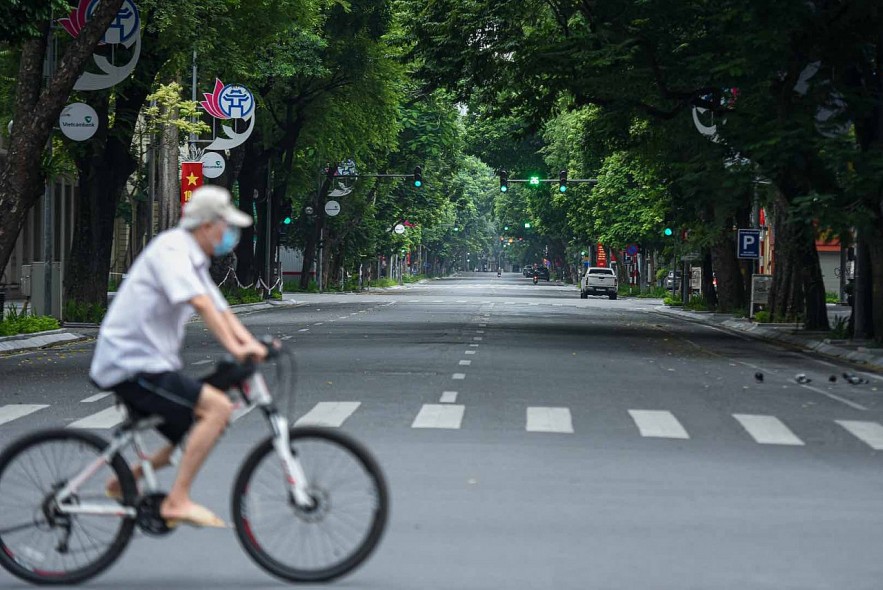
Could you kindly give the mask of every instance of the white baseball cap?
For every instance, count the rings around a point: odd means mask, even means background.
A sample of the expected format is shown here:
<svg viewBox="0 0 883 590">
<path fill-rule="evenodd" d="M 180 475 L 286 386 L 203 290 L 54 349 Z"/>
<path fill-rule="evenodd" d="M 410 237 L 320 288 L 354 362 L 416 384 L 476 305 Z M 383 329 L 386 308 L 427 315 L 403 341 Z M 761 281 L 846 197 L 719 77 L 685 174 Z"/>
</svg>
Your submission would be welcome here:
<svg viewBox="0 0 883 590">
<path fill-rule="evenodd" d="M 253 224 L 252 217 L 241 211 L 232 204 L 231 196 L 228 190 L 216 185 L 204 185 L 193 191 L 190 199 L 184 206 L 179 225 L 186 229 L 192 229 L 204 223 L 208 223 L 218 219 L 222 219 L 231 225 L 238 227 L 247 227 Z"/>
</svg>

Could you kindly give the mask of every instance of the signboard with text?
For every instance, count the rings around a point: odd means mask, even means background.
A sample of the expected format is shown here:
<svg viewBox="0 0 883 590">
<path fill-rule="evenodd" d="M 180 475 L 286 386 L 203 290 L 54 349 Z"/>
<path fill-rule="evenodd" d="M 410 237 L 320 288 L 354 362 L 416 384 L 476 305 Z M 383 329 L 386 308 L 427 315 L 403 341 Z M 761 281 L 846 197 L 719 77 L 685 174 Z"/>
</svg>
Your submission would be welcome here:
<svg viewBox="0 0 883 590">
<path fill-rule="evenodd" d="M 760 259 L 760 243 L 761 229 L 739 229 L 737 241 L 737 257 L 741 259 Z"/>
</svg>

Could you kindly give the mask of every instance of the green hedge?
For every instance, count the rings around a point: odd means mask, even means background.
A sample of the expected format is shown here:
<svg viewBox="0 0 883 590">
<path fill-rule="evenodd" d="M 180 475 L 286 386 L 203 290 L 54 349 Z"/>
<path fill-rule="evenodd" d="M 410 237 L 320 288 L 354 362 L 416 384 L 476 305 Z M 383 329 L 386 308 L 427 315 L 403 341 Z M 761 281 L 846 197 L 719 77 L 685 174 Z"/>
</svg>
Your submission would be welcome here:
<svg viewBox="0 0 883 590">
<path fill-rule="evenodd" d="M 60 324 L 54 317 L 48 316 L 37 316 L 20 312 L 11 306 L 8 310 L 0 319 L 0 336 L 9 336 L 21 334 L 27 334 L 57 329 L 60 328 Z"/>
</svg>

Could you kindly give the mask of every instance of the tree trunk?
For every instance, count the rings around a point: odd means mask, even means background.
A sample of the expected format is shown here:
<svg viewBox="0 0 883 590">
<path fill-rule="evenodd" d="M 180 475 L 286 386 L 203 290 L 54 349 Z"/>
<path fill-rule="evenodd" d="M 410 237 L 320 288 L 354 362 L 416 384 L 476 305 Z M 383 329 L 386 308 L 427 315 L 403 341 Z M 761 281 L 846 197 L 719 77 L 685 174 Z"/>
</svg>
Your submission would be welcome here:
<svg viewBox="0 0 883 590">
<path fill-rule="evenodd" d="M 41 196 L 44 179 L 41 164 L 42 153 L 63 108 L 94 49 L 121 7 L 123 0 L 103 0 L 97 7 L 77 38 L 70 42 L 46 88 L 40 93 L 48 35 L 52 34 L 49 22 L 35 23 L 40 33 L 39 38 L 22 43 L 22 55 L 16 80 L 13 126 L 7 158 L 0 174 L 0 210 L 3 214 L 0 224 L 0 269 L 6 267 L 27 214 Z"/>
<path fill-rule="evenodd" d="M 157 151 L 158 170 L 157 191 L 159 204 L 158 231 L 163 231 L 177 224 L 180 214 L 180 198 L 179 135 L 177 128 L 172 125 L 164 125 L 159 134 L 159 145 Z"/>
<path fill-rule="evenodd" d="M 717 280 L 716 292 L 717 296 L 718 310 L 726 313 L 744 309 L 748 306 L 744 279 L 741 267 L 735 253 L 736 245 L 731 232 L 722 235 L 717 242 L 711 246 L 711 254 L 714 270 Z"/>
<path fill-rule="evenodd" d="M 266 194 L 266 162 L 261 163 L 259 159 L 260 141 L 252 138 L 241 148 L 245 151 L 239 176 L 239 208 L 249 215 L 258 214 L 258 221 L 262 218 L 261 208 L 266 208 L 266 202 L 262 199 Z M 255 238 L 258 234 L 258 226 L 256 224 L 243 229 L 240 242 L 236 249 L 237 261 L 237 274 L 241 282 L 245 284 L 252 284 L 261 273 L 262 258 L 256 257 L 255 244 Z M 263 243 L 263 237 L 257 241 Z"/>
<path fill-rule="evenodd" d="M 129 177 L 137 168 L 139 162 L 132 154 L 132 143 L 138 118 L 157 72 L 166 60 L 163 53 L 157 51 L 147 51 L 134 76 L 122 84 L 115 93 L 114 123 L 111 129 L 108 118 L 110 92 L 90 94 L 88 101 L 99 115 L 102 130 L 80 147 L 81 156 L 75 158 L 80 182 L 80 203 L 74 228 L 69 269 L 65 277 L 65 298 L 80 303 L 106 305 L 106 289 L 113 247 L 114 219 Z M 134 255 L 139 251 L 148 220 L 148 201 L 133 201 L 129 252 Z M 152 50 L 156 42 L 156 33 L 145 33 L 142 37 L 145 47 Z"/>
<path fill-rule="evenodd" d="M 873 330 L 868 336 L 879 341 L 883 339 L 883 239 L 878 234 L 867 240 L 867 247 L 870 263 L 870 309 L 870 323 Z"/>
<path fill-rule="evenodd" d="M 711 252 L 706 252 L 703 257 L 701 265 L 702 269 L 701 293 L 707 304 L 711 307 L 717 307 L 718 299 L 714 282 L 714 275 Z"/>
<path fill-rule="evenodd" d="M 313 229 L 307 233 L 307 238 L 304 246 L 302 271 L 300 279 L 300 287 L 303 291 L 308 287 L 310 279 L 310 273 L 314 259 L 317 255 L 317 251 L 320 238 L 325 221 L 325 216 L 324 205 L 325 199 L 332 185 L 333 176 L 336 171 L 338 166 L 338 162 L 333 162 L 329 167 L 325 178 L 312 205 L 315 217 L 315 223 Z"/>
<path fill-rule="evenodd" d="M 136 164 L 130 153 L 127 139 L 109 131 L 108 124 L 109 93 L 90 97 L 91 106 L 97 111 L 100 122 L 100 130 L 76 158 L 79 179 L 80 201 L 74 223 L 71 252 L 64 285 L 66 301 L 81 304 L 97 304 L 103 307 L 107 306 L 107 286 L 112 254 L 114 226 L 118 205 L 128 177 L 134 171 Z"/>
</svg>

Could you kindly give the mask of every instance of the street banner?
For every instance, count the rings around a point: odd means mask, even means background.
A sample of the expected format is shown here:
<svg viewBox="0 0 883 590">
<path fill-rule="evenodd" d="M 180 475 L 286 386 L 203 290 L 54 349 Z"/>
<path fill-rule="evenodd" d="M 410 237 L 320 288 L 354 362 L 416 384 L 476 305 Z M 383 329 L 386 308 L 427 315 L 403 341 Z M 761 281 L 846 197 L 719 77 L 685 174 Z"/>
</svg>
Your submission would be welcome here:
<svg viewBox="0 0 883 590">
<path fill-rule="evenodd" d="M 601 243 L 597 243 L 597 247 L 596 250 L 597 254 L 596 265 L 599 267 L 607 267 L 607 255 L 605 249 Z"/>
<path fill-rule="evenodd" d="M 203 185 L 203 164 L 200 160 L 195 162 L 183 162 L 181 169 L 181 204 L 182 206 L 189 201 L 193 191 L 197 188 Z"/>
<path fill-rule="evenodd" d="M 221 124 L 222 135 L 216 135 L 213 140 L 205 149 L 209 151 L 222 151 L 232 149 L 242 144 L 250 136 L 254 126 L 255 99 L 253 95 L 246 87 L 236 84 L 224 84 L 221 80 L 216 78 L 214 90 L 210 93 L 204 93 L 205 100 L 200 102 L 200 106 L 213 118 L 220 121 L 232 121 L 234 125 Z M 247 126 L 244 131 L 238 132 L 235 127 L 237 121 L 242 121 Z"/>
</svg>

